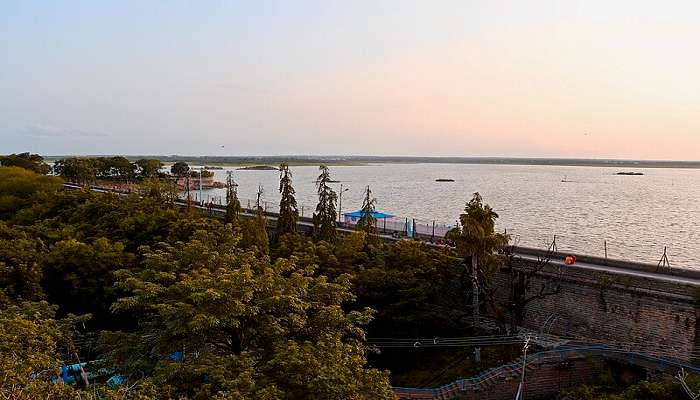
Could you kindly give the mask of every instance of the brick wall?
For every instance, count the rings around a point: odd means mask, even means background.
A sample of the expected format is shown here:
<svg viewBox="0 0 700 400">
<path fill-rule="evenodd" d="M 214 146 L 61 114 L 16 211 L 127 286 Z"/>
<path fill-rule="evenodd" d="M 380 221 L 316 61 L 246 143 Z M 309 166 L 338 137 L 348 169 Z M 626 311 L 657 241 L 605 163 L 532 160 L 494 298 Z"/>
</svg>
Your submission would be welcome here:
<svg viewBox="0 0 700 400">
<path fill-rule="evenodd" d="M 574 336 L 615 343 L 636 350 L 684 361 L 690 361 L 697 346 L 696 334 L 698 321 L 694 299 L 696 287 L 666 281 L 620 274 L 579 269 L 574 266 L 564 267 L 548 265 L 533 279 L 530 290 L 539 290 L 540 285 L 560 281 L 561 293 L 534 301 L 527 306 L 524 327 L 539 331 L 549 319 L 547 331 L 553 334 L 564 336 Z M 493 278 L 501 300 L 507 299 L 510 283 L 509 266 Z M 532 268 L 534 262 L 519 260 L 510 264 L 514 270 Z"/>
</svg>

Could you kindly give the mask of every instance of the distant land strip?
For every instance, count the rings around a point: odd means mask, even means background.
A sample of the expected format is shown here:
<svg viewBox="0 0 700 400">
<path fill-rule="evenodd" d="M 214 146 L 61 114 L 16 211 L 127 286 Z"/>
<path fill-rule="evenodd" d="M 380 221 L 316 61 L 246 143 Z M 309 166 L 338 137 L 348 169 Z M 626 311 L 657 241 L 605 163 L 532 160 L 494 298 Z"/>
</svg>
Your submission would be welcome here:
<svg viewBox="0 0 700 400">
<path fill-rule="evenodd" d="M 423 163 L 464 164 L 512 165 L 565 166 L 611 167 L 624 168 L 677 168 L 700 169 L 700 161 L 631 160 L 613 159 L 526 158 L 476 157 L 421 157 L 399 156 L 307 156 L 295 155 L 273 156 L 195 156 L 173 155 L 125 155 L 128 160 L 133 161 L 143 158 L 156 158 L 165 163 L 171 163 L 182 161 L 190 164 L 219 166 L 276 165 L 285 162 L 292 166 L 324 165 L 351 166 L 384 163 L 404 163 L 408 164 Z M 45 160 L 50 161 L 72 156 L 47 156 Z M 94 157 L 91 155 L 82 155 L 81 157 Z M 110 155 L 98 155 L 105 158 Z"/>
</svg>

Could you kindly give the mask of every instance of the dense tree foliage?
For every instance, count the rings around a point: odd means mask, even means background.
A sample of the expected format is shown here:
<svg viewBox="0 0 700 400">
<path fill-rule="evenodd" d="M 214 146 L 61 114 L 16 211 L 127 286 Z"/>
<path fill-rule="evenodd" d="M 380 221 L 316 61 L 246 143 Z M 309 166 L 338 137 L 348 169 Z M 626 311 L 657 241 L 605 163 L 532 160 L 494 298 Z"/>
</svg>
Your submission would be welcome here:
<svg viewBox="0 0 700 400">
<path fill-rule="evenodd" d="M 318 198 L 318 203 L 313 217 L 314 229 L 314 237 L 318 240 L 323 240 L 331 242 L 335 242 L 336 236 L 336 223 L 337 213 L 336 209 L 337 199 L 337 195 L 330 186 L 331 179 L 329 170 L 327 166 L 323 165 L 319 168 L 321 172 L 316 182 Z"/>
<path fill-rule="evenodd" d="M 82 184 L 90 184 L 95 181 L 97 174 L 97 169 L 95 163 L 93 160 L 85 158 L 72 157 L 55 161 L 53 168 L 54 175 L 55 174 L 62 177 L 67 181 Z"/>
<path fill-rule="evenodd" d="M 5 156 L 0 156 L 0 166 L 7 166 L 5 167 L 13 166 L 23 168 L 41 174 L 47 174 L 51 171 L 49 165 L 44 162 L 44 158 L 37 154 L 31 154 L 28 152 L 24 152 L 26 153 L 12 154 Z"/>
<path fill-rule="evenodd" d="M 21 385 L 29 383 L 33 374 L 57 369 L 60 364 L 58 345 L 65 333 L 62 321 L 55 320 L 55 308 L 44 302 L 23 302 L 18 304 L 5 307 L 0 310 L 0 385 L 11 383 Z"/>
<path fill-rule="evenodd" d="M 163 164 L 160 160 L 156 159 L 140 159 L 135 162 L 137 169 L 137 174 L 143 178 L 155 178 L 159 176 L 161 168 L 163 168 Z"/>
<path fill-rule="evenodd" d="M 395 373 L 394 382 L 416 386 L 432 384 L 441 377 L 435 367 L 460 360 L 455 373 L 472 373 L 485 366 L 466 360 L 466 350 L 429 353 L 399 349 L 377 352 L 366 345 L 367 337 L 462 337 L 477 333 L 471 323 L 472 275 L 463 260 L 476 253 L 480 272 L 484 276 L 500 266 L 494 252 L 508 238 L 494 232 L 496 214 L 477 194 L 467 205 L 459 229 L 449 234 L 457 249 L 408 240 L 382 243 L 371 228 L 336 237 L 321 235 L 310 237 L 291 231 L 281 235 L 271 246 L 259 187 L 254 218 L 241 217 L 238 224 L 228 224 L 178 207 L 172 200 L 173 187 L 153 177 L 144 181 L 144 196 L 120 196 L 81 190 L 60 190 L 60 180 L 15 167 L 0 167 L 0 199 L 5 199 L 0 217 L 0 397 L 23 399 L 43 398 L 126 399 L 392 399 L 387 369 Z M 80 356 L 90 377 L 90 386 L 51 384 L 61 365 L 75 363 Z M 319 186 L 319 210 L 335 220 L 333 191 Z M 107 378 L 118 375 L 128 383 L 112 389 L 104 384 Z M 368 215 L 374 210 L 374 200 L 367 189 L 363 211 Z M 327 169 L 321 169 L 319 181 L 330 182 Z M 646 393 L 655 390 L 652 384 L 640 388 Z M 638 397 L 609 397 L 618 400 Z"/>
<path fill-rule="evenodd" d="M 62 305 L 62 312 L 66 312 L 78 314 L 92 314 L 100 325 L 107 325 L 111 320 L 109 310 L 110 305 L 117 299 L 114 289 L 114 279 L 113 272 L 121 268 L 128 267 L 134 263 L 134 255 L 125 251 L 125 244 L 118 242 L 113 242 L 103 237 L 95 240 L 90 243 L 86 243 L 73 239 L 63 240 L 56 242 L 46 256 L 44 272 L 44 286 L 48 300 L 52 303 Z"/>
<path fill-rule="evenodd" d="M 143 249 L 143 262 L 140 268 L 118 271 L 119 287 L 129 293 L 114 305 L 114 310 L 139 316 L 141 330 L 122 338 L 111 337 L 119 343 L 129 343 L 131 337 L 138 334 L 142 348 L 116 347 L 114 361 L 125 360 L 124 368 L 136 367 L 154 372 L 154 380 L 166 391 L 179 394 L 185 393 L 194 398 L 207 398 L 222 392 L 244 398 L 314 398 L 325 399 L 348 398 L 387 398 L 386 377 L 377 371 L 364 368 L 364 331 L 360 328 L 371 319 L 371 311 L 343 312 L 342 304 L 353 299 L 348 279 L 332 283 L 309 268 L 300 268 L 292 260 L 279 259 L 271 265 L 266 258 L 238 249 L 236 235 L 226 226 L 214 231 L 197 231 L 189 242 Z M 182 352 L 182 360 L 174 363 L 167 355 L 177 350 Z M 124 351 L 138 352 L 141 364 L 133 364 L 135 356 L 125 358 Z"/>
<path fill-rule="evenodd" d="M 226 186 L 226 207 L 225 222 L 233 224 L 234 226 L 238 226 L 240 222 L 239 219 L 240 218 L 241 206 L 238 196 L 237 191 L 237 184 L 234 180 L 231 172 L 229 172 L 227 177 Z"/>
<path fill-rule="evenodd" d="M 261 254 L 267 254 L 269 251 L 269 240 L 267 232 L 267 227 L 268 223 L 261 204 L 263 192 L 263 187 L 259 185 L 256 197 L 255 217 L 241 221 L 241 239 L 240 246 L 246 249 L 254 248 Z"/>
<path fill-rule="evenodd" d="M 687 393 L 678 379 L 671 377 L 665 377 L 654 381 L 643 381 L 620 390 L 619 387 L 604 387 L 582 386 L 565 394 L 562 398 L 573 400 L 681 400 L 685 399 L 689 400 L 693 400 L 694 397 Z M 700 377 L 696 375 L 687 375 L 684 380 L 687 386 L 695 395 L 700 394 Z"/>
<path fill-rule="evenodd" d="M 460 226 L 447 233 L 447 238 L 453 241 L 458 252 L 463 257 L 469 258 L 474 257 L 480 271 L 484 274 L 489 274 L 496 271 L 500 264 L 500 260 L 495 251 L 507 245 L 508 235 L 495 233 L 495 225 L 498 215 L 489 205 L 483 203 L 483 199 L 479 193 L 475 193 L 466 205 L 464 211 L 459 218 Z"/>
<path fill-rule="evenodd" d="M 177 162 L 172 165 L 170 170 L 172 174 L 173 175 L 177 177 L 182 177 L 188 175 L 190 171 L 190 169 L 189 165 L 185 162 L 180 161 L 178 162 Z"/>
<path fill-rule="evenodd" d="M 86 348 L 88 342 L 79 340 L 74 352 L 96 354 L 113 372 L 137 378 L 135 389 L 148 398 L 347 398 L 368 399 L 392 397 L 386 374 L 366 367 L 365 325 L 371 320 L 372 310 L 347 305 L 355 302 L 350 276 L 326 277 L 318 273 L 318 267 L 289 258 L 267 259 L 266 221 L 260 207 L 257 219 L 248 219 L 262 235 L 256 243 L 243 247 L 242 236 L 230 226 L 195 214 L 182 212 L 159 196 L 125 197 L 82 191 L 57 191 L 52 178 L 26 192 L 27 200 L 0 222 L 0 280 L 3 284 L 0 300 L 4 330 L 0 335 L 14 335 L 8 346 L 23 346 L 28 351 L 36 351 L 36 356 L 19 353 L 11 360 L 3 359 L 3 373 L 19 374 L 27 385 L 2 388 L 18 398 L 49 397 L 79 398 L 88 392 L 73 392 L 61 386 L 54 390 L 40 383 L 58 375 L 57 368 L 73 351 L 70 344 L 74 337 L 102 333 L 100 350 Z M 16 178 L 17 169 L 3 168 L 0 172 L 29 187 L 40 177 L 24 171 Z M 63 315 L 76 326 L 74 314 L 93 314 L 93 320 L 80 319 L 75 330 L 68 330 L 56 315 Z M 42 304 L 44 312 L 21 313 L 17 307 L 44 299 L 56 304 L 31 303 L 34 310 Z M 32 350 L 27 338 L 15 333 L 22 329 L 45 345 Z M 119 392 L 103 388 L 89 393 L 107 399 Z M 40 370 L 47 376 L 38 380 L 31 377 Z M 180 353 L 182 357 L 172 361 L 172 353 Z M 86 366 L 94 375 L 99 367 Z M 44 195 L 50 187 L 53 196 Z"/>
<path fill-rule="evenodd" d="M 42 267 L 47 251 L 45 243 L 35 238 L 27 232 L 14 229 L 0 220 L 0 304 L 7 303 L 11 298 L 20 301 L 36 301 L 44 298 L 44 293 L 41 283 L 43 275 Z"/>
<path fill-rule="evenodd" d="M 34 199 L 40 195 L 49 196 L 60 188 L 61 184 L 61 180 L 53 177 L 38 175 L 29 170 L 18 167 L 0 167 L 0 219 L 7 219 L 12 217 L 19 211 L 33 203 Z"/>
<path fill-rule="evenodd" d="M 150 197 L 170 205 L 179 198 L 179 190 L 177 185 L 174 181 L 167 179 L 161 179 L 156 177 L 154 178 L 147 178 L 143 180 L 139 186 L 143 195 Z"/>
<path fill-rule="evenodd" d="M 94 163 L 97 173 L 97 178 L 102 179 L 109 179 L 118 181 L 127 182 L 135 178 L 137 166 L 124 157 L 122 156 L 116 156 L 114 157 L 102 157 L 90 160 Z"/>
<path fill-rule="evenodd" d="M 68 181 L 81 184 L 90 184 L 94 183 L 98 180 L 103 180 L 126 183 L 133 181 L 150 179 L 159 177 L 163 165 L 158 159 L 142 159 L 132 162 L 122 156 L 116 156 L 112 157 L 71 157 L 58 160 L 54 163 L 53 170 L 54 174 L 62 177 Z"/>
</svg>

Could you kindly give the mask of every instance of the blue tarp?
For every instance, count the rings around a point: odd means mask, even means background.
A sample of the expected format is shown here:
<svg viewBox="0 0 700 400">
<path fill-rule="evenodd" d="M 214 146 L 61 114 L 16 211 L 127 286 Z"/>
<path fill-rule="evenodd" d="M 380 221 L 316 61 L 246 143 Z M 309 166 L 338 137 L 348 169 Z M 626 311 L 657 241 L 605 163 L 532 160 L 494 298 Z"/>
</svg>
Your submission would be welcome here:
<svg viewBox="0 0 700 400">
<path fill-rule="evenodd" d="M 378 211 L 373 211 L 375 212 L 369 213 L 371 214 L 373 218 L 378 219 L 391 218 L 395 216 L 393 215 L 392 215 Z M 362 218 L 363 214 L 361 210 L 342 214 L 347 217 Z"/>
</svg>

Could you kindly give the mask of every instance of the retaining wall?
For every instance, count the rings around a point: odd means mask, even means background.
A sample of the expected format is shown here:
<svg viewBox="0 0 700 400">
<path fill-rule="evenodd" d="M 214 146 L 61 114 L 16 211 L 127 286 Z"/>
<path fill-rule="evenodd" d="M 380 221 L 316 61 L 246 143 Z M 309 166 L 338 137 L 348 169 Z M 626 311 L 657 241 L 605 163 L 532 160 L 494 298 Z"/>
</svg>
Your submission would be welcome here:
<svg viewBox="0 0 700 400">
<path fill-rule="evenodd" d="M 693 356 L 698 346 L 699 321 L 695 298 L 697 285 L 672 282 L 659 279 L 578 268 L 574 266 L 546 265 L 532 280 L 529 295 L 539 291 L 542 285 L 560 284 L 560 293 L 530 302 L 527 306 L 524 321 L 525 327 L 537 331 L 543 330 L 556 335 L 577 337 L 617 344 L 631 349 L 686 362 L 695 361 Z M 507 301 L 511 286 L 511 268 L 518 270 L 527 270 L 535 266 L 535 262 L 517 258 L 495 275 L 494 280 L 501 301 Z"/>
</svg>

